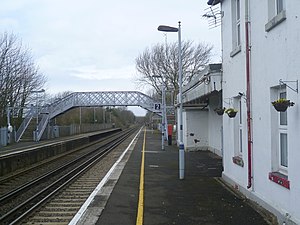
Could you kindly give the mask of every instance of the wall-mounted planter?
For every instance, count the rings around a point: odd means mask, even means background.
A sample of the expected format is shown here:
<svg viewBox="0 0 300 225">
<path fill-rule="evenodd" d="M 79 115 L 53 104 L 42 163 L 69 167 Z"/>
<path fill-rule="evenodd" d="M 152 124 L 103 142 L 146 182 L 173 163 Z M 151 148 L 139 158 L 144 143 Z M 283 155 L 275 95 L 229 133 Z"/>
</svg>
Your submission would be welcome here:
<svg viewBox="0 0 300 225">
<path fill-rule="evenodd" d="M 227 113 L 230 118 L 234 118 L 236 116 L 237 112 L 229 112 L 231 113 Z"/>
<path fill-rule="evenodd" d="M 221 108 L 215 108 L 214 110 L 217 114 L 221 116 L 222 115 L 224 114 L 225 108 L 225 107 Z"/>
<path fill-rule="evenodd" d="M 227 114 L 230 118 L 234 118 L 236 115 L 238 111 L 239 110 L 237 110 L 233 108 L 229 108 L 225 110 L 225 114 L 226 112 Z"/>
<path fill-rule="evenodd" d="M 296 103 L 292 102 L 289 101 L 291 100 L 284 99 L 282 98 L 277 100 L 273 102 L 272 103 L 272 104 L 277 111 L 280 112 L 284 112 L 286 111 L 288 107 L 292 106 Z"/>
</svg>

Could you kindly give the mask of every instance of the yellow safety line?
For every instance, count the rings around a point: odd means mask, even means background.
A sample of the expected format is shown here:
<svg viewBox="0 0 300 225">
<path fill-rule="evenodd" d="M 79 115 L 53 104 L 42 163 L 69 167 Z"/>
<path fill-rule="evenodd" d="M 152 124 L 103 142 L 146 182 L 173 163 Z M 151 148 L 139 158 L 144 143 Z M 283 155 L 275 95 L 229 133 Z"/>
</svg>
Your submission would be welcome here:
<svg viewBox="0 0 300 225">
<path fill-rule="evenodd" d="M 138 209 L 137 216 L 136 225 L 141 225 L 143 224 L 144 212 L 144 169 L 145 153 L 146 135 L 146 127 L 144 130 L 144 137 L 142 153 L 142 159 L 141 163 L 140 178 L 139 195 Z"/>
</svg>

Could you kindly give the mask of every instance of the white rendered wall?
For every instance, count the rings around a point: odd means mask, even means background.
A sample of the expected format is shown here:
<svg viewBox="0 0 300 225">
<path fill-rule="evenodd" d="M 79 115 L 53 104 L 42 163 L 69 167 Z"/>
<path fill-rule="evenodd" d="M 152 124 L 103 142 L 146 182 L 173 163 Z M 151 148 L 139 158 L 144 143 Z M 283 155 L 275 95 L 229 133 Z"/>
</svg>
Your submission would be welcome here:
<svg viewBox="0 0 300 225">
<path fill-rule="evenodd" d="M 185 146 L 187 150 L 208 150 L 208 144 L 209 146 L 208 139 L 208 110 L 207 110 L 185 109 L 186 119 L 185 118 L 186 125 L 184 131 L 184 140 Z M 199 140 L 199 142 L 195 143 L 194 140 L 195 139 Z"/>
<path fill-rule="evenodd" d="M 244 51 L 245 47 L 242 41 L 241 51 L 233 57 L 230 57 L 230 53 L 234 50 L 232 46 L 232 40 L 231 5 L 231 1 L 225 1 L 222 4 L 222 9 L 224 12 L 222 28 L 223 52 L 223 104 L 225 108 L 234 107 L 235 109 L 234 101 L 237 96 L 239 92 L 246 93 L 245 70 L 245 56 Z M 234 138 L 237 135 L 234 131 L 235 122 L 236 118 L 232 119 L 223 115 L 223 130 L 224 150 L 223 154 L 224 170 L 224 174 L 243 186 L 247 186 L 247 155 L 243 153 L 242 158 L 244 162 L 244 167 L 240 167 L 232 162 L 232 157 L 235 156 L 234 145 L 235 147 Z M 244 40 L 244 26 L 241 26 L 241 39 Z M 241 24 L 243 24 L 244 17 L 241 17 Z M 247 108 L 246 107 L 245 102 L 243 105 L 243 109 Z M 243 3 L 244 2 L 240 1 L 242 6 L 243 8 Z M 244 117 L 247 115 L 243 112 Z M 244 138 L 244 143 L 246 141 Z"/>
<path fill-rule="evenodd" d="M 222 137 L 223 127 L 222 122 L 224 115 L 221 116 L 217 114 L 214 110 L 214 109 L 222 106 L 220 101 L 221 101 L 219 96 L 214 96 L 209 99 L 209 103 L 208 124 L 208 136 L 209 150 L 220 156 L 222 156 Z"/>
<path fill-rule="evenodd" d="M 219 107 L 220 102 L 220 96 L 212 96 L 209 100 L 209 106 L 205 109 L 195 108 L 191 109 L 189 108 L 185 108 L 183 114 L 183 139 L 186 150 L 207 150 L 211 151 L 220 156 L 222 156 L 222 120 L 225 115 L 221 116 L 217 115 L 214 111 L 215 108 Z M 200 141 L 198 142 L 194 142 L 195 139 Z"/>
<path fill-rule="evenodd" d="M 253 187 L 247 190 L 247 154 L 242 154 L 244 167 L 238 166 L 231 161 L 235 153 L 233 149 L 234 143 L 234 120 L 223 117 L 224 135 L 224 176 L 242 187 L 258 200 L 282 214 L 280 221 L 284 220 L 289 224 L 295 223 L 300 224 L 300 177 L 298 173 L 300 161 L 299 141 L 300 133 L 299 127 L 300 123 L 300 103 L 299 94 L 287 87 L 287 98 L 296 103 L 287 110 L 288 124 L 288 179 L 290 183 L 290 189 L 285 188 L 269 180 L 268 175 L 272 170 L 272 156 L 276 150 L 273 142 L 278 140 L 271 128 L 278 115 L 271 104 L 274 98 L 273 90 L 279 87 L 279 79 L 286 81 L 295 81 L 300 79 L 300 16 L 299 12 L 300 6 L 300 1 L 290 0 L 285 1 L 286 13 L 286 20 L 267 32 L 265 30 L 265 25 L 268 21 L 268 1 L 250 0 L 251 42 L 251 85 L 252 89 L 251 97 L 253 135 Z M 245 74 L 244 9 L 244 2 L 241 0 L 241 28 L 241 52 L 230 58 L 232 47 L 231 1 L 224 1 L 221 6 L 224 13 L 222 29 L 223 49 L 223 102 L 229 106 L 238 92 L 246 92 Z M 246 106 L 244 102 L 242 115 L 246 119 Z M 245 143 L 244 149 L 247 150 L 247 135 L 245 135 L 243 143 Z M 288 83 L 291 87 L 296 88 L 295 83 Z M 244 131 L 248 129 L 245 124 Z"/>
</svg>

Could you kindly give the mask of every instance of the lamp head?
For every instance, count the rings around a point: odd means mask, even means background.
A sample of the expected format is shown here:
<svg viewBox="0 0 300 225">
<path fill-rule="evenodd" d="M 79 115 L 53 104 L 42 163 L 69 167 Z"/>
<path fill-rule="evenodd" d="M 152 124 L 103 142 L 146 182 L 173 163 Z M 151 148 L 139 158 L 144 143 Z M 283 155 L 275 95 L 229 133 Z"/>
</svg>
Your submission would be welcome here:
<svg viewBox="0 0 300 225">
<path fill-rule="evenodd" d="M 164 25 L 160 25 L 158 28 L 158 31 L 169 32 L 178 32 L 178 28 L 174 27 L 172 27 Z"/>
</svg>

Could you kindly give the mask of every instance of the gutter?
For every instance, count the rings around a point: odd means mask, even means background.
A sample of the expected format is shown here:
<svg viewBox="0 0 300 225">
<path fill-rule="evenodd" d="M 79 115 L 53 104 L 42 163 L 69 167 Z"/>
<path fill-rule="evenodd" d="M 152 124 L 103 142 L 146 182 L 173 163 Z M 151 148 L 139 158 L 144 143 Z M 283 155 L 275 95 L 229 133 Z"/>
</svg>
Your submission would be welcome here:
<svg viewBox="0 0 300 225">
<path fill-rule="evenodd" d="M 251 105 L 251 93 L 250 72 L 250 53 L 249 34 L 250 30 L 249 25 L 250 24 L 249 17 L 249 0 L 245 0 L 245 38 L 246 66 L 246 97 L 247 117 L 247 130 L 248 138 L 247 142 L 248 146 L 248 183 L 247 187 L 248 189 L 252 187 L 252 158 L 252 130 L 252 126 Z"/>
</svg>

